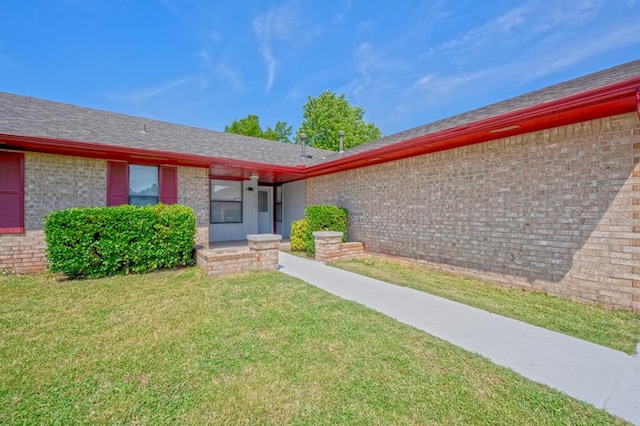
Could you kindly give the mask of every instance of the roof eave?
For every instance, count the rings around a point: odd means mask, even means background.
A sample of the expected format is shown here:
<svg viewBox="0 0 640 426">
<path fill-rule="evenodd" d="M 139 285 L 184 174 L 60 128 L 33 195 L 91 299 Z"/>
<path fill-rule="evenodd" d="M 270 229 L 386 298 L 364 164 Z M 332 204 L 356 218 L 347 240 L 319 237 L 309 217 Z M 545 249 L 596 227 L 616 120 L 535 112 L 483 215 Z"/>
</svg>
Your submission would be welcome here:
<svg viewBox="0 0 640 426">
<path fill-rule="evenodd" d="M 146 149 L 79 141 L 65 140 L 37 136 L 17 135 L 0 133 L 0 148 L 10 148 L 36 152 L 92 158 L 132 162 L 140 164 L 156 164 L 208 168 L 211 176 L 238 179 L 247 179 L 252 175 L 260 175 L 260 183 L 277 183 L 297 180 L 305 177 L 300 167 L 276 165 L 235 159 Z"/>
<path fill-rule="evenodd" d="M 502 138 L 619 114 L 637 111 L 640 119 L 640 76 L 624 81 L 574 95 L 524 108 L 464 125 L 425 135 L 327 162 L 314 165 L 306 169 L 306 177 L 311 177 L 348 170 L 425 154 L 455 148 Z"/>
<path fill-rule="evenodd" d="M 258 173 L 261 183 L 283 183 L 367 166 L 488 141 L 492 140 L 619 114 L 637 111 L 640 119 L 640 75 L 620 82 L 480 120 L 460 126 L 424 135 L 352 155 L 346 155 L 334 160 L 310 166 L 284 166 L 227 158 L 181 153 L 71 140 L 65 140 L 36 136 L 6 134 L 0 133 L 0 147 L 11 148 L 65 155 L 154 164 L 164 164 L 208 168 L 211 177 L 246 179 Z"/>
</svg>

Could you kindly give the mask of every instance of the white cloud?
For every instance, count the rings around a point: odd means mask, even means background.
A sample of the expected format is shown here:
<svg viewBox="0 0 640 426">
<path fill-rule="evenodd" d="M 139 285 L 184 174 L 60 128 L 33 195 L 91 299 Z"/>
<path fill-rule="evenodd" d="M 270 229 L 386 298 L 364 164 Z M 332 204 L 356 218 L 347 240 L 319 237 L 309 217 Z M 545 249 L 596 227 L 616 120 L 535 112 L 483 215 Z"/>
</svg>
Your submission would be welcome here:
<svg viewBox="0 0 640 426">
<path fill-rule="evenodd" d="M 238 90 L 246 90 L 245 86 L 239 73 L 234 69 L 226 64 L 222 61 L 215 62 L 207 50 L 204 48 L 196 53 L 196 57 L 202 61 L 203 69 L 203 74 L 208 75 L 212 71 L 220 79 L 230 83 Z M 209 85 L 207 80 L 206 87 Z"/>
<path fill-rule="evenodd" d="M 357 48 L 355 54 L 356 67 L 360 74 L 359 78 L 355 81 L 351 91 L 356 97 L 369 86 L 372 80 L 371 73 L 371 69 L 379 60 L 375 51 L 370 43 L 362 43 Z"/>
<path fill-rule="evenodd" d="M 410 90 L 418 89 L 429 94 L 437 102 L 442 102 L 454 95 L 459 96 L 462 88 L 495 73 L 495 70 L 484 70 L 482 71 L 456 74 L 441 76 L 432 73 L 424 75 L 418 78 L 413 86 Z"/>
<path fill-rule="evenodd" d="M 444 51 L 454 51 L 460 49 L 467 50 L 487 47 L 493 45 L 498 41 L 502 41 L 504 37 L 510 34 L 525 23 L 525 8 L 518 8 L 507 12 L 494 20 L 476 28 L 472 29 L 456 39 L 448 41 L 437 47 L 437 50 Z"/>
<path fill-rule="evenodd" d="M 493 47 L 497 44 L 501 44 L 514 32 L 520 27 L 525 26 L 527 12 L 525 7 L 520 7 L 509 11 L 505 13 L 493 20 L 470 30 L 455 39 L 443 43 L 432 50 L 431 53 L 442 53 L 448 55 L 457 55 L 465 57 L 471 52 L 476 52 Z"/>
<path fill-rule="evenodd" d="M 207 50 L 203 48 L 196 54 L 196 57 L 208 64 L 211 62 L 211 59 L 209 54 Z"/>
<path fill-rule="evenodd" d="M 213 69 L 218 76 L 223 79 L 231 83 L 237 89 L 241 90 L 245 90 L 245 86 L 238 72 L 226 65 L 222 63 L 218 63 L 213 66 Z"/>
<path fill-rule="evenodd" d="M 521 48 L 542 38 L 558 38 L 563 34 L 585 26 L 595 20 L 604 7 L 604 0 L 557 0 L 550 2 L 539 0 L 528 0 L 505 12 L 493 19 L 467 31 L 458 37 L 443 43 L 431 50 L 430 53 L 451 56 L 464 61 L 472 61 L 476 57 L 496 52 L 508 45 Z"/>
<path fill-rule="evenodd" d="M 113 93 L 107 94 L 107 97 L 112 100 L 122 102 L 132 102 L 136 104 L 153 97 L 155 97 L 164 93 L 185 85 L 192 82 L 199 82 L 200 89 L 202 88 L 204 79 L 199 76 L 191 76 L 163 83 L 151 87 L 133 91 L 128 93 Z M 204 84 L 206 88 L 206 82 Z"/>
<path fill-rule="evenodd" d="M 273 33 L 278 30 L 275 27 L 278 20 L 273 8 L 268 13 L 257 16 L 253 21 L 253 26 L 254 32 L 258 40 L 260 53 L 263 57 L 267 70 L 267 92 L 271 89 L 275 76 L 275 71 L 277 64 L 277 62 L 272 52 L 272 40 L 274 36 Z"/>
<path fill-rule="evenodd" d="M 206 38 L 210 43 L 215 44 L 220 42 L 223 40 L 223 36 L 217 32 L 213 31 L 212 31 L 208 33 Z"/>
<path fill-rule="evenodd" d="M 259 51 L 263 58 L 267 69 L 267 92 L 270 90 L 275 79 L 278 62 L 273 51 L 275 43 L 299 43 L 305 41 L 319 33 L 319 29 L 306 20 L 300 10 L 296 1 L 289 1 L 273 7 L 266 12 L 260 14 L 255 17 L 252 22 L 254 33 L 258 41 Z"/>
<path fill-rule="evenodd" d="M 640 34 L 636 22 L 628 25 L 616 28 L 604 36 L 600 34 L 593 35 L 588 38 L 581 38 L 578 40 L 574 40 L 572 44 L 561 49 L 561 54 L 556 53 L 557 51 L 551 50 L 544 56 L 538 59 L 538 63 L 534 66 L 529 67 L 534 71 L 527 75 L 526 79 L 533 79 L 547 75 L 567 68 L 584 60 L 621 47 L 640 43 Z"/>
<path fill-rule="evenodd" d="M 371 95 L 372 92 L 380 92 L 392 88 L 394 80 L 392 74 L 400 72 L 405 67 L 401 61 L 394 59 L 387 58 L 385 54 L 371 43 L 367 42 L 363 42 L 358 45 L 354 52 L 354 63 L 357 70 L 358 74 L 350 84 L 348 90 L 352 96 L 356 98 L 366 95 Z"/>
<path fill-rule="evenodd" d="M 186 19 L 187 15 L 185 11 L 184 5 L 180 4 L 181 3 L 174 0 L 158 0 L 158 3 L 166 10 L 173 15 L 180 19 Z"/>
<path fill-rule="evenodd" d="M 341 6 L 342 6 L 340 10 L 336 12 L 333 16 L 333 22 L 337 24 L 341 24 L 345 21 L 347 16 L 353 5 L 352 1 L 350 0 L 348 1 L 344 1 Z"/>
<path fill-rule="evenodd" d="M 611 54 L 627 51 L 640 44 L 640 34 L 631 9 L 638 0 L 625 0 L 625 5 L 612 8 L 612 1 L 598 0 L 517 0 L 503 3 L 498 12 L 459 33 L 449 33 L 449 38 L 429 49 L 433 44 L 432 28 L 454 28 L 456 12 L 454 3 L 440 3 L 437 18 L 432 14 L 419 12 L 417 7 L 409 14 L 401 32 L 385 43 L 361 43 L 354 52 L 354 68 L 359 72 L 350 87 L 353 93 L 360 95 L 359 102 L 367 108 L 378 125 L 393 127 L 410 119 L 419 124 L 462 112 L 558 82 L 553 75 L 562 71 L 579 70 L 582 65 L 600 58 L 609 63 Z M 379 63 L 399 63 L 399 68 L 380 68 Z M 382 91 L 380 82 L 393 83 L 393 88 Z"/>
</svg>

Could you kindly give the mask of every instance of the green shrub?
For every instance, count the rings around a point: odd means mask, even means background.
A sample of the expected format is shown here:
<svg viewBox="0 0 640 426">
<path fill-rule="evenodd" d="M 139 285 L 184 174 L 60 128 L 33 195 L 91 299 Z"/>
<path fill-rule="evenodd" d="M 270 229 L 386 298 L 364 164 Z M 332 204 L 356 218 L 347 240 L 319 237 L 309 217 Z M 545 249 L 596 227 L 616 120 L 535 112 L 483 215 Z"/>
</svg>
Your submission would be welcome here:
<svg viewBox="0 0 640 426">
<path fill-rule="evenodd" d="M 297 221 L 293 221 L 291 225 L 290 248 L 293 251 L 305 251 L 305 236 L 308 231 L 308 223 L 305 218 Z"/>
<path fill-rule="evenodd" d="M 94 278 L 127 273 L 142 273 L 160 269 L 193 264 L 193 252 L 196 219 L 192 210 L 188 207 L 180 205 L 165 205 L 160 204 L 144 207 L 131 206 L 76 208 L 53 212 L 45 220 L 45 237 L 47 244 L 47 255 L 51 272 L 61 272 L 72 278 Z"/>
<path fill-rule="evenodd" d="M 314 206 L 308 206 L 305 210 L 305 221 L 308 223 L 304 233 L 304 251 L 310 255 L 315 255 L 315 245 L 313 237 L 313 232 L 322 231 L 334 231 L 343 232 L 343 242 L 347 242 L 347 233 L 348 213 L 347 209 L 331 205 L 318 205 Z"/>
</svg>

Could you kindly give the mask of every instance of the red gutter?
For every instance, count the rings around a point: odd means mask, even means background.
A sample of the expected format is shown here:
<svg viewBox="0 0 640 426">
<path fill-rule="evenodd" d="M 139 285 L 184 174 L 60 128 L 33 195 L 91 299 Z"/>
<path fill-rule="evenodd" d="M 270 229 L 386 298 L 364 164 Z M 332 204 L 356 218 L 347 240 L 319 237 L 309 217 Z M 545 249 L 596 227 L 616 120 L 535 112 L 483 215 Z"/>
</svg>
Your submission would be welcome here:
<svg viewBox="0 0 640 426">
<path fill-rule="evenodd" d="M 313 177 L 424 154 L 521 134 L 613 115 L 631 112 L 638 110 L 640 115 L 640 95 L 638 91 L 640 76 L 621 82 L 564 98 L 535 105 L 493 117 L 396 143 L 306 168 L 305 177 Z"/>
<path fill-rule="evenodd" d="M 209 168 L 212 177 L 247 179 L 253 173 L 259 174 L 261 183 L 283 183 L 333 173 L 424 154 L 473 144 L 613 115 L 637 111 L 640 119 L 640 76 L 617 83 L 560 99 L 535 105 L 485 119 L 352 155 L 348 155 L 332 161 L 308 167 L 302 165 L 291 167 L 274 165 L 240 160 L 109 145 L 105 144 L 37 137 L 0 134 L 0 148 L 3 144 L 27 150 L 67 155 L 145 163 L 162 164 Z"/>
<path fill-rule="evenodd" d="M 247 172 L 247 178 L 254 172 L 263 172 L 264 176 L 287 176 L 293 179 L 303 178 L 303 170 L 296 167 L 281 166 L 248 161 L 171 152 L 149 149 L 133 148 L 96 143 L 48 138 L 47 137 L 14 135 L 0 133 L 0 148 L 4 144 L 14 148 L 20 148 L 28 151 L 32 151 L 101 159 L 120 160 L 145 164 L 161 164 L 208 168 L 219 166 L 226 168 L 240 169 Z"/>
</svg>

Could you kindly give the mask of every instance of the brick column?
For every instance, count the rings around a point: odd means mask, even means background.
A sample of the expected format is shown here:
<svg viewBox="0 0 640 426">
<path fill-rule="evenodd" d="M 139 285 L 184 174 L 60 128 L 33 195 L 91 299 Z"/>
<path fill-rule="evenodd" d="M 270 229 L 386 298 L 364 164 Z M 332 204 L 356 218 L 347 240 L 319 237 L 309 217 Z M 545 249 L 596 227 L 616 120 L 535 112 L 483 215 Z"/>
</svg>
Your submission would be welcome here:
<svg viewBox="0 0 640 426">
<path fill-rule="evenodd" d="M 317 232 L 313 232 L 315 247 L 315 259 L 320 262 L 326 263 L 338 259 L 341 254 L 341 248 L 343 233 L 334 231 L 319 231 Z"/>
<path fill-rule="evenodd" d="M 252 234 L 247 236 L 250 251 L 256 254 L 256 269 L 261 270 L 277 270 L 279 263 L 279 249 L 282 236 L 275 234 Z"/>
</svg>

